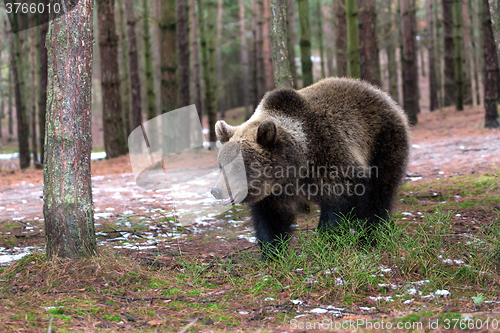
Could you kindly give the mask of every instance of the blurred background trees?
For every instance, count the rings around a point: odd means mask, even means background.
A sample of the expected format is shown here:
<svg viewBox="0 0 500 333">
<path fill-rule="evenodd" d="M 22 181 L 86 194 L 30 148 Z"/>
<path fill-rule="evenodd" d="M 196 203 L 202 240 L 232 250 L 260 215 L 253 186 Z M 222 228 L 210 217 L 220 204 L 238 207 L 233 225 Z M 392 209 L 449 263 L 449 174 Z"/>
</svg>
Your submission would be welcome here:
<svg viewBox="0 0 500 333">
<path fill-rule="evenodd" d="M 328 76 L 346 76 L 360 78 L 379 86 L 403 106 L 413 124 L 418 123 L 418 112 L 427 112 L 450 106 L 459 110 L 472 106 L 485 105 L 485 127 L 498 127 L 497 103 L 500 96 L 498 57 L 500 41 L 500 3 L 492 0 L 250 0 L 98 0 L 95 7 L 94 24 L 95 35 L 92 89 L 92 129 L 94 150 L 105 150 L 109 158 L 127 153 L 126 136 L 143 121 L 189 104 L 196 104 L 203 126 L 214 141 L 213 127 L 216 120 L 223 117 L 238 124 L 251 116 L 265 92 L 281 85 L 275 82 L 272 46 L 273 18 L 271 4 L 279 7 L 287 50 L 288 63 L 293 87 L 299 89 Z M 39 165 L 43 162 L 47 92 L 46 24 L 13 35 L 4 9 L 0 13 L 0 138 L 2 145 L 20 153 L 21 168 L 29 167 L 32 160 Z"/>
</svg>

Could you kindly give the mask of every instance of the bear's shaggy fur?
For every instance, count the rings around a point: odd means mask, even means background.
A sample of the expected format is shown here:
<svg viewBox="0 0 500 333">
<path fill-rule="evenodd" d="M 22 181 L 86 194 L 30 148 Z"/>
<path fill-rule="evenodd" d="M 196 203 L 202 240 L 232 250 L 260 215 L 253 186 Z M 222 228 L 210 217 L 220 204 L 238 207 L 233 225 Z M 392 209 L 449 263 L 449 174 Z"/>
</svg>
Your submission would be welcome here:
<svg viewBox="0 0 500 333">
<path fill-rule="evenodd" d="M 229 126 L 223 120 L 216 123 L 216 136 L 224 144 L 219 152 L 218 163 L 221 169 L 241 150 L 248 183 L 239 186 L 248 186 L 248 194 L 243 200 L 237 196 L 244 191 L 231 187 L 231 201 L 242 202 L 250 206 L 258 240 L 265 251 L 275 251 L 279 239 L 286 239 L 295 220 L 297 204 L 306 201 L 318 204 L 321 210 L 318 228 L 326 231 L 338 226 L 344 215 L 352 214 L 360 220 L 366 220 L 369 226 L 389 217 L 395 192 L 405 172 L 409 154 L 410 143 L 408 122 L 405 113 L 386 93 L 363 81 L 344 78 L 328 78 L 301 90 L 279 89 L 267 93 L 251 118 L 240 126 Z M 219 180 L 214 195 L 222 200 L 223 181 Z"/>
</svg>

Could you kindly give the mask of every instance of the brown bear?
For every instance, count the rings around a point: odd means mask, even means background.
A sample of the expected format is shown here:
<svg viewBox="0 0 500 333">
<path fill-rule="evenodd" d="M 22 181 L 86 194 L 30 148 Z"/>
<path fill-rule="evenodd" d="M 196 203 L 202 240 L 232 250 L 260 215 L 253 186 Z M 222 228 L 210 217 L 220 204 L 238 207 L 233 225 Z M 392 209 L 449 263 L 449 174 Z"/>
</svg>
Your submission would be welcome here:
<svg viewBox="0 0 500 333">
<path fill-rule="evenodd" d="M 257 237 L 265 258 L 275 252 L 281 239 L 287 239 L 296 216 L 297 205 L 302 202 L 317 203 L 321 209 L 318 228 L 322 231 L 332 230 L 340 224 L 344 216 L 351 214 L 359 220 L 365 220 L 367 228 L 376 225 L 379 221 L 388 219 L 396 191 L 405 173 L 409 155 L 410 137 L 407 117 L 401 107 L 386 93 L 364 81 L 344 78 L 328 78 L 301 90 L 279 89 L 267 93 L 250 119 L 239 126 L 230 126 L 223 121 L 218 121 L 215 128 L 218 140 L 223 143 L 218 156 L 218 165 L 224 172 L 225 179 L 221 176 L 211 193 L 218 199 L 226 199 L 225 204 L 239 202 L 249 205 Z M 246 181 L 233 183 L 229 190 L 226 185 L 228 177 L 244 167 Z M 229 164 L 241 151 L 244 166 Z"/>
</svg>

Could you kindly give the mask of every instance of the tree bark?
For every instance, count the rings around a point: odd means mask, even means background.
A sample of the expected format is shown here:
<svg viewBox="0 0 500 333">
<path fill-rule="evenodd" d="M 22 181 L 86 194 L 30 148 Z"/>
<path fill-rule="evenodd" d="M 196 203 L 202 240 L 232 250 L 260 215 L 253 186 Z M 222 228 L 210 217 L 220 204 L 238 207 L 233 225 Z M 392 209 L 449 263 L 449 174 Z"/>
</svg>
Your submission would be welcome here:
<svg viewBox="0 0 500 333">
<path fill-rule="evenodd" d="M 497 73 L 499 69 L 498 58 L 495 40 L 494 38 L 489 4 L 488 0 L 482 0 L 483 8 L 482 26 L 485 69 L 484 101 L 485 107 L 485 128 L 500 128 L 497 104 L 497 86 L 500 82 L 497 82 Z"/>
<path fill-rule="evenodd" d="M 320 56 L 321 75 L 321 79 L 326 77 L 325 72 L 325 59 L 324 48 L 323 27 L 323 13 L 320 0 L 317 0 L 316 4 L 317 4 L 317 10 L 318 36 L 318 44 Z"/>
<path fill-rule="evenodd" d="M 461 4 L 462 0 L 453 0 L 452 8 L 453 24 L 453 32 L 454 36 L 453 40 L 454 48 L 455 75 L 456 85 L 456 107 L 458 111 L 463 110 L 464 98 L 464 87 L 463 68 L 463 64 L 464 60 L 462 55 L 464 46 L 463 43 L 462 20 L 462 8 Z"/>
<path fill-rule="evenodd" d="M 245 111 L 245 120 L 250 118 L 249 97 L 248 99 L 249 91 L 248 86 L 249 60 L 247 44 L 246 36 L 245 17 L 245 0 L 239 0 L 239 15 L 240 49 L 240 62 L 242 67 L 241 90 L 243 98 L 243 103 Z"/>
<path fill-rule="evenodd" d="M 20 168 L 23 169 L 29 168 L 30 164 L 29 139 L 29 130 L 26 103 L 26 99 L 23 95 L 25 91 L 25 83 L 22 68 L 21 52 L 22 46 L 18 32 L 11 36 L 10 41 L 12 68 L 12 74 L 14 89 L 16 108 L 17 131 L 19 150 Z M 14 21 L 17 21 L 17 16 L 14 16 Z M 16 26 L 17 22 L 13 22 L 13 25 Z"/>
<path fill-rule="evenodd" d="M 37 61 L 37 49 L 39 48 L 37 44 L 37 31 L 38 27 L 33 28 L 35 29 L 31 29 L 29 38 L 30 40 L 30 62 L 29 60 L 30 68 L 30 80 L 29 89 L 33 94 L 30 99 L 30 107 L 31 115 L 30 119 L 31 123 L 31 149 L 33 157 L 33 161 L 35 165 L 39 165 L 38 161 L 37 138 L 36 132 L 37 122 L 37 106 L 38 102 L 37 87 L 37 73 L 36 71 L 39 67 Z"/>
<path fill-rule="evenodd" d="M 177 26 L 176 30 L 177 36 L 178 61 L 179 65 L 178 67 L 179 73 L 179 106 L 182 107 L 190 105 L 189 68 L 189 43 L 188 10 L 186 0 L 176 0 L 177 22 Z"/>
<path fill-rule="evenodd" d="M 286 19 L 287 15 L 286 10 L 286 0 L 271 0 L 272 24 L 271 34 L 272 42 L 272 48 L 274 71 L 274 81 L 277 88 L 293 88 L 293 78 L 290 69 L 288 55 L 288 51 L 286 25 Z"/>
<path fill-rule="evenodd" d="M 122 92 L 121 90 L 123 108 L 122 113 L 124 122 L 125 130 L 125 134 L 127 138 L 132 131 L 131 112 L 131 105 L 130 82 L 129 56 L 128 51 L 126 32 L 126 22 L 124 4 L 124 0 L 118 0 L 119 19 L 120 29 L 120 39 L 121 57 L 120 66 L 122 71 L 120 74 L 120 81 L 124 84 L 121 84 Z"/>
<path fill-rule="evenodd" d="M 91 181 L 91 168 L 90 157 L 92 148 L 91 123 L 92 52 L 93 44 L 93 2 L 89 0 L 81 0 L 73 10 L 50 22 L 48 41 L 49 64 L 48 75 L 49 81 L 47 119 L 47 134 L 44 169 L 44 207 L 45 229 L 47 244 L 47 256 L 49 260 L 55 257 L 76 258 L 91 256 L 96 254 L 96 240 L 94 226 Z"/>
<path fill-rule="evenodd" d="M 267 89 L 266 84 L 266 77 L 265 73 L 266 69 L 265 67 L 264 44 L 264 19 L 263 14 L 265 9 L 265 5 L 264 0 L 257 0 L 257 9 L 256 13 L 257 19 L 257 58 L 258 70 L 257 74 L 258 88 L 258 97 L 257 102 L 259 102 L 264 95 Z"/>
<path fill-rule="evenodd" d="M 271 38 L 270 26 L 271 22 L 270 0 L 263 0 L 264 9 L 263 14 L 263 23 L 262 27 L 263 35 L 263 45 L 264 67 L 264 72 L 266 84 L 266 90 L 271 90 L 275 88 L 274 75 L 273 63 L 272 59 Z"/>
<path fill-rule="evenodd" d="M 376 31 L 376 17 L 375 0 L 358 0 L 359 24 L 360 60 L 361 78 L 377 86 L 381 86 L 380 77 L 380 67 Z"/>
<path fill-rule="evenodd" d="M 176 74 L 177 65 L 176 52 L 176 26 L 175 3 L 176 0 L 162 0 L 161 5 L 161 19 L 159 23 L 160 33 L 161 72 L 162 73 L 161 86 L 162 105 L 161 110 L 162 114 L 175 109 L 178 107 L 177 98 L 178 84 Z M 152 119 L 150 117 L 154 114 L 148 114 L 148 119 Z"/>
<path fill-rule="evenodd" d="M 472 72 L 471 49 L 470 22 L 468 6 L 468 0 L 463 0 L 461 1 L 463 24 L 463 41 L 464 45 L 463 52 L 465 62 L 464 71 L 464 105 L 473 105 L 472 86 Z"/>
<path fill-rule="evenodd" d="M 337 75 L 340 77 L 345 77 L 348 75 L 347 68 L 348 68 L 347 61 L 347 30 L 346 19 L 345 0 L 334 0 L 334 5 L 336 9 L 337 20 L 336 39 L 336 43 L 335 47 L 336 51 L 336 57 Z"/>
<path fill-rule="evenodd" d="M 145 67 L 147 95 L 147 109 L 148 119 L 151 119 L 157 116 L 155 91 L 154 87 L 153 64 L 151 38 L 149 19 L 149 13 L 148 0 L 143 0 L 143 21 L 144 43 Z M 172 110 L 178 107 L 177 98 L 177 93 L 175 99 L 176 102 L 172 109 Z M 175 51 L 176 49 L 174 44 L 174 49 L 169 51 L 175 55 Z M 175 3 L 174 5 L 174 11 L 175 9 Z M 174 14 L 175 17 L 175 11 Z"/>
<path fill-rule="evenodd" d="M 198 34 L 198 25 L 196 13 L 196 5 L 195 0 L 189 0 L 190 27 L 191 47 L 192 65 L 193 63 L 192 79 L 193 77 L 195 91 L 194 96 L 194 102 L 196 106 L 200 122 L 202 122 L 203 107 L 202 103 L 201 80 L 201 76 L 199 54 L 199 49 L 198 45 L 199 41 Z"/>
<path fill-rule="evenodd" d="M 99 44 L 101 60 L 101 79 L 103 103 L 103 120 L 104 144 L 107 158 L 113 158 L 127 153 L 127 143 L 124 130 L 120 92 L 119 70 L 118 65 L 118 39 L 116 33 L 116 29 L 114 15 L 114 0 L 97 0 L 99 35 Z"/>
<path fill-rule="evenodd" d="M 418 74 L 417 59 L 415 40 L 415 4 L 414 0 L 400 0 L 401 14 L 401 26 L 403 38 L 403 52 L 402 56 L 403 62 L 403 83 L 404 87 L 403 89 L 404 109 L 408 116 L 411 125 L 413 125 L 418 123 L 417 115 L 419 112 Z"/>
<path fill-rule="evenodd" d="M 217 20 L 216 43 L 216 59 L 217 81 L 218 81 L 217 88 L 218 105 L 221 119 L 225 117 L 225 111 L 226 107 L 225 102 L 225 86 L 223 82 L 222 57 L 222 41 L 223 19 L 223 0 L 218 0 L 217 11 Z M 245 110 L 245 117 L 248 117 L 248 110 Z M 241 63 L 241 51 L 240 53 L 240 65 Z M 241 30 L 240 32 L 240 39 L 241 37 Z"/>
<path fill-rule="evenodd" d="M 216 56 L 215 52 L 216 42 L 216 12 L 217 4 L 216 0 L 206 0 L 204 9 L 201 4 L 201 0 L 198 0 L 199 23 L 200 31 L 200 36 L 202 52 L 203 75 L 205 83 L 205 103 L 208 115 L 209 135 L 209 142 L 216 142 L 217 140 L 215 132 L 215 124 L 217 116 L 216 76 Z"/>
<path fill-rule="evenodd" d="M 457 88 L 455 74 L 455 61 L 454 57 L 453 24 L 452 6 L 453 0 L 442 0 L 443 27 L 444 39 L 444 51 L 443 49 L 444 57 L 444 106 L 448 106 L 456 104 L 457 98 L 456 90 Z"/>
<path fill-rule="evenodd" d="M 361 76 L 359 44 L 359 32 L 358 11 L 357 7 L 356 0 L 346 0 L 347 39 L 348 61 L 348 76 L 355 78 L 360 78 Z"/>
<path fill-rule="evenodd" d="M 288 56 L 289 64 L 292 77 L 293 81 L 293 87 L 298 88 L 297 76 L 297 72 L 295 60 L 295 47 L 296 43 L 295 26 L 295 21 L 294 0 L 287 0 L 286 9 L 287 7 L 287 21 L 286 19 L 287 27 L 287 34 Z"/>
<path fill-rule="evenodd" d="M 39 85 L 40 87 L 39 91 L 38 114 L 39 133 L 40 153 L 40 162 L 43 166 L 45 153 L 45 137 L 46 119 L 47 97 L 47 79 L 48 81 L 47 73 L 48 59 L 46 43 L 47 41 L 47 33 L 49 24 L 48 21 L 48 13 L 46 12 L 39 14 L 42 22 L 47 22 L 40 25 L 39 35 L 40 41 L 40 51 L 39 55 L 40 69 Z"/>
<path fill-rule="evenodd" d="M 311 58 L 311 33 L 310 29 L 309 8 L 308 0 L 298 0 L 299 19 L 300 27 L 300 45 L 301 61 L 303 84 L 303 88 L 313 84 L 313 75 L 312 68 L 313 64 Z"/>
<path fill-rule="evenodd" d="M 437 95 L 437 89 L 436 66 L 436 60 L 434 38 L 434 25 L 433 4 L 434 0 L 426 0 L 427 31 L 427 42 L 428 54 L 429 76 L 429 85 L 430 107 L 430 111 L 438 110 L 439 106 Z"/>
<path fill-rule="evenodd" d="M 12 59 L 10 59 L 10 63 L 11 65 L 9 70 L 8 71 L 8 132 L 11 137 L 12 137 L 13 133 L 13 105 L 12 101 L 13 93 L 13 80 L 12 78 L 13 74 Z M 11 36 L 9 40 L 12 38 Z"/>
</svg>

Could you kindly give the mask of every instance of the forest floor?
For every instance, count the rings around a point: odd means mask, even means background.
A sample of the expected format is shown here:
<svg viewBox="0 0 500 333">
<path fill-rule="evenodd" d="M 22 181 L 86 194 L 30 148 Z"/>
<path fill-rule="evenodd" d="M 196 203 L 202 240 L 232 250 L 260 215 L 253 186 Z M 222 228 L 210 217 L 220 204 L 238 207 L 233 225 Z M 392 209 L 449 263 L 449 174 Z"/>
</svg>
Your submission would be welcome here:
<svg viewBox="0 0 500 333">
<path fill-rule="evenodd" d="M 393 217 L 395 224 L 378 236 L 378 244 L 369 250 L 357 245 L 357 235 L 347 232 L 339 238 L 324 239 L 315 232 L 318 216 L 318 207 L 312 207 L 311 212 L 300 216 L 287 254 L 271 262 L 261 262 L 248 211 L 244 206 L 237 206 L 218 216 L 209 215 L 192 223 L 180 223 L 172 217 L 175 211 L 189 204 L 202 205 L 204 198 L 201 192 L 205 184 L 192 180 L 213 170 L 214 156 L 205 152 L 196 156 L 197 160 L 182 161 L 167 167 L 169 178 L 181 185 L 175 202 L 168 195 L 174 192 L 145 190 L 135 184 L 128 156 L 92 162 L 92 175 L 99 257 L 87 260 L 46 262 L 43 256 L 45 239 L 42 205 L 43 175 L 41 170 L 16 170 L 16 160 L 0 161 L 0 265 L 0 315 L 0 332 L 40 332 L 49 330 L 53 332 L 136 331 L 260 331 L 271 332 L 315 330 L 338 328 L 348 331 L 365 329 L 379 331 L 390 328 L 394 331 L 456 331 L 466 328 L 472 331 L 493 331 L 500 325 L 500 131 L 482 129 L 484 110 L 471 107 L 462 112 L 449 109 L 419 115 L 420 123 L 413 127 L 412 157 Z M 238 123 L 240 116 L 236 110 L 227 116 Z"/>
</svg>

